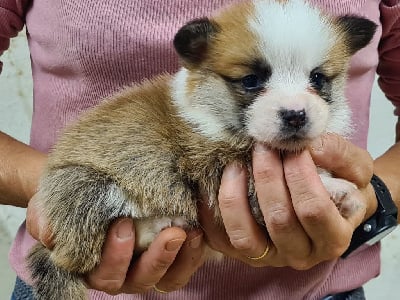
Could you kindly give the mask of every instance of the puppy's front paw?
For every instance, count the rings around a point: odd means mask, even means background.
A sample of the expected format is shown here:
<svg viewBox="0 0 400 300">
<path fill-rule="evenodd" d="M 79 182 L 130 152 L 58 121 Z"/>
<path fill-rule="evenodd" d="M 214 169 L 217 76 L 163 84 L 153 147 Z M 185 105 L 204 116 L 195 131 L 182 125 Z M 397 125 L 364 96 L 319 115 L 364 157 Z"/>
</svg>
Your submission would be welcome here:
<svg viewBox="0 0 400 300">
<path fill-rule="evenodd" d="M 147 249 L 151 243 L 155 238 L 163 229 L 174 226 L 186 229 L 190 227 L 184 217 L 178 216 L 168 217 L 164 217 L 152 218 L 140 219 L 134 221 L 136 234 L 135 251 L 139 253 Z"/>
<path fill-rule="evenodd" d="M 321 179 L 325 187 L 330 195 L 330 197 L 337 207 L 342 216 L 346 218 L 350 216 L 362 206 L 362 203 L 355 197 L 353 197 L 353 194 L 357 189 L 356 185 L 348 181 L 343 179 L 321 176 Z"/>
</svg>

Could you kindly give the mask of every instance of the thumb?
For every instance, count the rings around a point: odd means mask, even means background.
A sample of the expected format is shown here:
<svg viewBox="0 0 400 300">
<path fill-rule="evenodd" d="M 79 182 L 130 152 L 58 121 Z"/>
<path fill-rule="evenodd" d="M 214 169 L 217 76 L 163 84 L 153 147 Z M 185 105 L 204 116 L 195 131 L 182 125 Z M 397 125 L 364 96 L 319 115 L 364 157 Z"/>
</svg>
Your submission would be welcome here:
<svg viewBox="0 0 400 300">
<path fill-rule="evenodd" d="M 26 225 L 27 229 L 31 236 L 42 243 L 46 248 L 51 249 L 54 247 L 52 232 L 48 225 L 47 221 L 44 214 L 40 198 L 37 192 L 31 199 L 28 204 L 27 210 L 26 221 Z"/>
<path fill-rule="evenodd" d="M 359 187 L 365 187 L 369 182 L 372 176 L 373 170 L 373 159 L 367 151 L 353 144 L 348 140 L 336 134 L 326 134 L 313 141 L 309 150 L 315 164 L 331 172 L 336 177 L 342 178 L 354 183 Z"/>
</svg>

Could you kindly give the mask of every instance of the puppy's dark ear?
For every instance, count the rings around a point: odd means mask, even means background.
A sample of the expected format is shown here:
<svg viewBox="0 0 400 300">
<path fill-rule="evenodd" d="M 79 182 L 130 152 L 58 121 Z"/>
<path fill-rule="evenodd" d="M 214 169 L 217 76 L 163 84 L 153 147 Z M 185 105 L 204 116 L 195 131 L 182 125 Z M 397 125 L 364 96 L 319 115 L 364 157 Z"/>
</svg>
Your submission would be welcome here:
<svg viewBox="0 0 400 300">
<path fill-rule="evenodd" d="M 173 43 L 175 48 L 177 52 L 184 62 L 191 64 L 199 64 L 203 60 L 206 55 L 210 39 L 217 31 L 217 25 L 211 21 L 207 18 L 203 18 L 201 19 L 197 19 L 190 22 L 185 25 L 179 30 L 175 36 Z"/>
<path fill-rule="evenodd" d="M 338 23 L 347 36 L 347 45 L 351 55 L 352 55 L 369 44 L 373 37 L 375 33 L 377 26 L 375 23 L 365 18 L 350 15 L 346 15 L 338 18 Z"/>
</svg>

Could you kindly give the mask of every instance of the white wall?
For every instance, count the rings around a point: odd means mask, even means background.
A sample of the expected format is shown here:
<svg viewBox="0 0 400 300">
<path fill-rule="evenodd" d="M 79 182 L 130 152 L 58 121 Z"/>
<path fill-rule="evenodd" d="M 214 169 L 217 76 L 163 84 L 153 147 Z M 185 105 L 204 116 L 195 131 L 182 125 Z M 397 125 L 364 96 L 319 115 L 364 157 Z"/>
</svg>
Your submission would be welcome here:
<svg viewBox="0 0 400 300">
<path fill-rule="evenodd" d="M 0 58 L 4 63 L 3 72 L 0 77 L 0 130 L 7 133 L 24 142 L 28 142 L 32 107 L 32 84 L 30 70 L 30 60 L 25 39 L 25 33 L 12 40 L 11 48 Z M 395 233 L 383 241 L 383 267 L 381 276 L 367 285 L 368 299 L 397 299 L 400 292 L 398 284 L 400 279 L 400 233 L 397 229 Z M 394 128 L 395 120 L 392 113 L 392 107 L 375 85 L 373 92 L 371 117 L 372 123 L 368 147 L 373 157 L 378 156 L 394 142 Z M 18 226 L 24 218 L 25 210 L 6 206 L 0 206 L 0 299 L 8 299 L 14 279 L 14 275 L 7 265 L 6 253 Z"/>
</svg>

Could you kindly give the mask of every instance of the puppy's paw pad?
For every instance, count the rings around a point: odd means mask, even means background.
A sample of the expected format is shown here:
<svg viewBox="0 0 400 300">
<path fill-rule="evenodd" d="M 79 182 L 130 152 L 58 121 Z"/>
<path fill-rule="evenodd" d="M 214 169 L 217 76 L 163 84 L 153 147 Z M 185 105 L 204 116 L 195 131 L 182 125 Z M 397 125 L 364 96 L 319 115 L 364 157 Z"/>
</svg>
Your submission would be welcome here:
<svg viewBox="0 0 400 300">
<path fill-rule="evenodd" d="M 153 232 L 158 233 L 164 229 L 168 228 L 172 226 L 172 219 L 168 217 L 161 217 L 163 218 L 154 219 L 151 221 L 150 219 L 149 230 Z"/>
<path fill-rule="evenodd" d="M 180 217 L 174 217 L 172 220 L 172 226 L 179 227 L 183 229 L 187 229 L 189 226 L 188 227 L 188 222 L 184 219 L 186 218 Z"/>
<path fill-rule="evenodd" d="M 179 216 L 173 217 L 167 217 L 151 218 L 135 220 L 135 231 L 136 235 L 135 252 L 142 252 L 149 247 L 151 243 L 160 232 L 165 229 L 173 226 L 180 227 L 184 229 L 188 228 L 188 223 L 184 218 Z"/>
<path fill-rule="evenodd" d="M 324 185 L 328 192 L 332 201 L 334 202 L 342 216 L 346 218 L 350 216 L 359 209 L 362 204 L 356 199 L 352 196 L 354 192 L 357 188 L 354 184 L 348 181 L 341 179 L 328 177 L 324 177 L 323 180 Z"/>
</svg>

